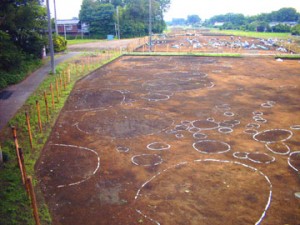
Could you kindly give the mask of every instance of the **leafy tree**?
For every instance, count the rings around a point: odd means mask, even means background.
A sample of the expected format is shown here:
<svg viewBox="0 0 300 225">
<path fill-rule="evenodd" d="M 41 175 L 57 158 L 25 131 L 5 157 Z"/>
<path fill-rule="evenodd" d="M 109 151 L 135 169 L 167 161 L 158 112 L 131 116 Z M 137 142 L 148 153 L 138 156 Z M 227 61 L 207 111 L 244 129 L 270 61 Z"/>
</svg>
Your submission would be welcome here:
<svg viewBox="0 0 300 225">
<path fill-rule="evenodd" d="M 46 12 L 45 8 L 43 8 L 38 0 L 16 1 L 3 0 L 1 3 L 0 12 L 0 18 L 2 18 L 0 25 L 0 30 L 4 31 L 9 35 L 10 39 L 16 46 L 20 50 L 25 53 L 34 57 L 40 57 L 45 40 L 40 34 L 43 32 L 46 25 Z"/>
<path fill-rule="evenodd" d="M 201 20 L 199 16 L 197 15 L 189 15 L 188 14 L 186 23 L 190 25 L 194 25 L 201 22 Z"/>
<path fill-rule="evenodd" d="M 284 22 L 293 22 L 298 20 L 299 18 L 299 13 L 297 13 L 296 9 L 292 8 L 282 8 L 280 10 L 276 11 L 275 11 L 270 14 L 269 21 Z"/>
<path fill-rule="evenodd" d="M 291 28 L 291 31 L 292 35 L 300 35 L 300 24 L 297 25 Z"/>
<path fill-rule="evenodd" d="M 93 0 L 83 0 L 79 14 L 79 18 L 82 22 L 90 24 L 93 20 L 94 19 L 93 16 L 95 9 L 98 4 Z"/>
<path fill-rule="evenodd" d="M 110 4 L 99 4 L 96 8 L 92 15 L 93 19 L 90 23 L 90 31 L 91 35 L 97 35 L 101 37 L 102 38 L 106 37 L 107 34 L 113 34 L 114 32 L 114 21 L 113 19 L 115 11 L 113 5 L 109 3 Z"/>
<path fill-rule="evenodd" d="M 1 0 L 0 5 L 0 89 L 8 85 L 16 83 L 24 78 L 30 69 L 38 67 L 38 62 L 42 55 L 42 51 L 43 47 L 47 42 L 45 35 L 45 28 L 47 27 L 46 14 L 46 9 L 42 6 L 40 1 L 36 0 L 29 0 L 25 1 L 17 0 Z"/>
<path fill-rule="evenodd" d="M 272 31 L 274 32 L 278 32 L 289 33 L 291 31 L 291 27 L 287 25 L 281 24 L 279 24 L 277 25 L 273 27 L 272 26 Z"/>
</svg>

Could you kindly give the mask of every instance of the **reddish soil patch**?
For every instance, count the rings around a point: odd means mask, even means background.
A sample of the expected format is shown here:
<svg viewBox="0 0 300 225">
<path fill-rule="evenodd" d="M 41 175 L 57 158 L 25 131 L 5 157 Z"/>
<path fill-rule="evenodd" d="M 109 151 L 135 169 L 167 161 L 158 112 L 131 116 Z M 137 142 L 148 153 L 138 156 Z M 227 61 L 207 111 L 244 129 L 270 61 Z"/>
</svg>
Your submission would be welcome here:
<svg viewBox="0 0 300 225">
<path fill-rule="evenodd" d="M 206 225 L 225 224 L 299 224 L 300 218 L 299 200 L 293 195 L 300 189 L 299 168 L 299 153 L 295 154 L 300 145 L 300 130 L 296 129 L 300 124 L 299 88 L 300 84 L 300 62 L 295 60 L 279 62 L 272 58 L 217 58 L 195 57 L 127 57 L 122 57 L 94 72 L 78 82 L 60 115 L 36 168 L 41 186 L 53 217 L 53 224 L 76 225 L 110 225 L 157 224 L 166 225 L 175 224 Z"/>
</svg>

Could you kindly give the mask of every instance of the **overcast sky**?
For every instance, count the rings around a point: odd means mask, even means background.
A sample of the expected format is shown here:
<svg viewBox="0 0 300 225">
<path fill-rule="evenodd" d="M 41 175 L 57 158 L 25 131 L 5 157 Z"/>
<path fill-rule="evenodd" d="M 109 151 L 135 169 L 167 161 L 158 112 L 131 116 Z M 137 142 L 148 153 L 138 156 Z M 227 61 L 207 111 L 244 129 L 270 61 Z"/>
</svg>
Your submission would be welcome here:
<svg viewBox="0 0 300 225">
<path fill-rule="evenodd" d="M 174 18 L 185 18 L 189 15 L 193 15 L 194 14 L 199 15 L 201 19 L 206 19 L 211 17 L 215 15 L 224 14 L 231 12 L 234 13 L 241 13 L 245 15 L 254 15 L 265 12 L 269 13 L 269 12 L 278 10 L 284 7 L 294 7 L 300 13 L 300 0 L 247 0 L 249 1 L 241 0 L 171 0 L 171 6 L 169 10 L 165 15 L 165 19 L 168 21 Z M 58 19 L 70 19 L 74 17 L 78 17 L 79 11 L 83 0 L 56 0 L 57 16 Z M 53 0 L 49 0 L 51 9 L 51 16 L 54 17 Z"/>
</svg>

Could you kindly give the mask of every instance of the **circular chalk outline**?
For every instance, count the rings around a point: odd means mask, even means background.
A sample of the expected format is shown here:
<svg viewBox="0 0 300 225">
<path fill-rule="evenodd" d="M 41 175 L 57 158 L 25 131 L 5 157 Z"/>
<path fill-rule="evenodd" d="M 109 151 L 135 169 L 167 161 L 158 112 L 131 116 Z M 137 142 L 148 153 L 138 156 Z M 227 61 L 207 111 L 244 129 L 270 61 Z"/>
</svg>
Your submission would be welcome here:
<svg viewBox="0 0 300 225">
<path fill-rule="evenodd" d="M 218 132 L 225 134 L 228 134 L 233 132 L 233 129 L 229 127 L 220 127 L 219 129 L 218 127 Z M 221 131 L 223 130 L 228 130 L 226 131 Z"/>
<path fill-rule="evenodd" d="M 300 154 L 300 151 L 296 151 L 291 153 L 290 154 L 288 158 L 288 164 L 291 168 L 297 172 L 299 172 L 299 170 L 292 165 L 290 159 L 291 161 L 291 156 L 295 154 Z"/>
<path fill-rule="evenodd" d="M 246 152 L 235 152 L 233 153 L 233 157 L 234 157 L 238 159 L 248 159 L 248 154 L 250 153 Z M 244 153 L 245 155 L 245 157 L 240 157 L 236 155 L 241 153 Z"/>
<path fill-rule="evenodd" d="M 131 161 L 134 165 L 147 167 L 151 166 L 155 166 L 160 165 L 163 161 L 162 157 L 160 155 L 156 154 L 142 154 L 140 155 L 136 155 L 131 158 Z M 134 160 L 136 157 L 140 157 L 143 156 L 155 156 L 159 158 L 157 159 L 161 160 L 153 164 L 146 164 L 144 165 L 136 163 Z"/>
<path fill-rule="evenodd" d="M 205 139 L 209 136 L 203 133 L 198 132 L 196 133 L 194 133 L 193 136 L 194 139 L 197 139 L 202 140 L 200 139 Z M 195 136 L 198 134 L 204 135 L 202 136 L 204 137 L 200 138 Z"/>
<path fill-rule="evenodd" d="M 266 130 L 253 135 L 253 139 L 256 141 L 264 143 L 270 142 L 271 143 L 282 141 L 283 142 L 288 140 L 293 136 L 293 132 L 289 131 L 291 130 L 281 129 L 268 129 L 270 130 Z M 256 138 L 257 135 L 271 131 L 278 131 L 276 130 L 281 131 L 286 131 L 291 134 L 286 138 L 282 140 L 272 141 L 261 141 Z"/>
<path fill-rule="evenodd" d="M 220 141 L 212 140 L 202 140 L 198 141 L 194 143 L 193 144 L 193 148 L 197 151 L 204 154 L 222 154 L 230 151 L 231 150 L 231 146 L 228 143 Z M 215 143 L 217 142 L 225 145 L 226 147 L 227 145 L 227 149 L 223 151 L 220 151 L 211 153 L 202 151 L 198 149 L 197 149 L 195 145 L 198 143 L 202 143 L 200 142 L 212 142 L 210 143 L 215 142 Z"/>
<path fill-rule="evenodd" d="M 225 163 L 229 163 L 239 165 L 258 173 L 263 177 L 264 177 L 267 182 L 269 186 L 269 193 L 268 200 L 262 213 L 260 217 L 255 223 L 255 225 L 259 225 L 263 220 L 270 206 L 272 198 L 273 186 L 270 180 L 267 175 L 266 175 L 262 172 L 256 168 L 252 166 L 250 166 L 246 164 L 235 161 L 231 161 L 214 159 L 200 159 L 192 161 L 195 162 L 210 162 Z M 189 163 L 187 162 L 181 162 L 166 169 L 156 174 L 144 183 L 141 186 L 138 190 L 135 196 L 134 201 L 136 201 L 140 195 L 141 190 L 149 183 L 157 177 L 161 175 L 165 172 L 169 170 L 178 167 L 176 166 L 185 165 Z M 136 208 L 136 212 L 145 218 L 149 220 L 157 225 L 161 224 L 157 221 L 144 214 L 141 210 L 137 209 Z"/>
<path fill-rule="evenodd" d="M 258 119 L 254 120 L 259 123 L 267 123 L 267 120 L 263 118 Z"/>
<path fill-rule="evenodd" d="M 149 93 L 146 95 L 150 95 L 152 94 L 160 96 L 162 96 L 165 98 L 157 99 L 148 98 L 144 96 L 141 97 L 141 98 L 152 102 L 165 101 L 169 100 L 170 98 L 170 96 L 168 95 L 163 94 L 159 93 Z"/>
<path fill-rule="evenodd" d="M 189 127 L 188 130 L 189 132 L 195 134 L 193 133 L 198 133 L 202 130 L 200 128 L 192 126 L 193 127 Z"/>
<path fill-rule="evenodd" d="M 57 188 L 69 187 L 70 186 L 78 185 L 88 180 L 97 173 L 97 172 L 100 168 L 100 159 L 99 155 L 95 150 L 88 148 L 79 146 L 63 144 L 51 144 L 52 146 L 56 146 L 67 147 L 81 149 L 86 151 L 90 151 L 91 152 L 97 156 L 97 165 L 92 174 L 86 178 L 79 181 L 67 184 L 62 185 L 58 185 Z"/>
<path fill-rule="evenodd" d="M 265 147 L 270 151 L 275 154 L 282 155 L 288 155 L 289 154 L 291 150 L 289 146 L 286 144 L 282 142 L 282 144 L 286 147 L 287 151 L 288 152 L 283 153 L 279 153 L 274 151 L 273 149 L 268 146 L 268 145 L 272 143 L 273 142 L 267 142 L 266 144 L 265 142 Z"/>
<path fill-rule="evenodd" d="M 290 129 L 296 130 L 300 130 L 300 125 L 294 125 L 290 126 Z"/>
<path fill-rule="evenodd" d="M 255 116 L 260 116 L 264 115 L 264 113 L 259 111 L 254 111 L 251 113 Z"/>
<path fill-rule="evenodd" d="M 184 135 L 179 133 L 178 133 L 174 136 L 179 139 L 181 138 L 184 138 Z"/>
<path fill-rule="evenodd" d="M 261 107 L 266 108 L 270 108 L 274 107 L 274 105 L 267 103 L 263 103 L 262 102 Z"/>
<path fill-rule="evenodd" d="M 218 123 L 214 121 L 208 121 L 209 122 L 213 123 L 217 126 L 207 128 L 203 127 L 205 128 L 201 127 L 198 127 L 194 125 L 195 122 L 200 121 L 201 122 L 202 121 L 206 121 L 208 120 L 195 120 L 191 122 L 191 125 L 198 128 L 202 130 L 212 130 L 216 129 L 220 127 L 219 123 Z"/>
<path fill-rule="evenodd" d="M 102 107 L 103 106 L 93 108 L 79 109 L 75 109 L 65 111 L 67 112 L 83 112 L 96 111 L 107 110 L 105 109 L 110 108 L 114 105 L 109 105 Z M 100 91 L 106 91 L 117 92 L 121 94 L 123 98 L 118 104 L 123 104 L 126 98 L 125 94 L 123 94 L 120 90 L 106 89 L 100 89 Z M 75 92 L 79 92 L 82 90 L 78 90 Z"/>
<path fill-rule="evenodd" d="M 235 116 L 235 113 L 228 111 L 227 111 L 223 113 L 224 116 L 231 117 Z"/>
<path fill-rule="evenodd" d="M 157 151 L 169 150 L 171 147 L 171 145 L 160 142 L 153 142 L 149 144 L 148 143 L 147 148 L 148 150 Z M 149 146 L 154 145 L 156 144 L 161 144 L 166 145 L 166 147 L 158 148 L 153 148 Z"/>
<path fill-rule="evenodd" d="M 254 152 L 249 153 L 247 155 L 247 159 L 252 162 L 260 164 L 269 164 L 273 162 L 275 162 L 276 158 L 275 160 L 275 157 L 271 156 L 266 153 Z M 265 162 L 258 161 L 253 159 L 249 158 L 249 154 L 252 154 L 250 153 L 256 154 L 260 154 L 267 155 L 265 156 L 271 157 L 272 160 Z"/>
<path fill-rule="evenodd" d="M 129 151 L 130 149 L 130 148 L 122 146 L 118 146 L 116 149 L 117 151 L 121 153 L 125 153 Z"/>
</svg>

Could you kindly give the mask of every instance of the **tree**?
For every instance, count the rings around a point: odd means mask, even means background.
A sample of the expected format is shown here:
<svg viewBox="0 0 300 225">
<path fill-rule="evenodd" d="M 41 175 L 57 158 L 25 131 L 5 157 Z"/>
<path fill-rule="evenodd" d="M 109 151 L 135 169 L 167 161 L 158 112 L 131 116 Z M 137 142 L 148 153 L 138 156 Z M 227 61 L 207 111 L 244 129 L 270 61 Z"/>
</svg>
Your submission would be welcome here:
<svg viewBox="0 0 300 225">
<path fill-rule="evenodd" d="M 189 25 L 194 25 L 200 23 L 201 21 L 200 17 L 197 15 L 189 15 L 188 14 L 186 23 Z"/>
<path fill-rule="evenodd" d="M 272 12 L 270 15 L 270 19 L 271 21 L 282 22 L 293 22 L 298 20 L 299 18 L 299 13 L 297 13 L 296 9 L 292 8 L 281 8 L 280 10 Z"/>
<path fill-rule="evenodd" d="M 300 24 L 297 25 L 291 28 L 291 31 L 292 35 L 300 35 Z"/>
<path fill-rule="evenodd" d="M 79 14 L 79 20 L 83 22 L 89 24 L 93 21 L 93 16 L 95 9 L 98 4 L 93 0 L 83 0 Z"/>
<path fill-rule="evenodd" d="M 109 34 L 113 34 L 114 32 L 114 21 L 113 19 L 115 11 L 113 5 L 109 3 L 110 4 L 99 4 L 94 11 L 92 15 L 92 20 L 90 23 L 90 34 L 99 36 L 100 38 L 104 38 Z"/>
<path fill-rule="evenodd" d="M 46 25 L 46 10 L 41 6 L 40 2 L 36 0 L 18 1 L 13 1 L 5 0 L 1 2 L 0 13 L 0 18 L 2 18 L 0 25 L 0 30 L 4 31 L 9 35 L 10 39 L 16 46 L 19 50 L 29 55 L 31 54 L 35 57 L 40 57 L 45 40 L 40 34 L 43 32 Z"/>
</svg>

